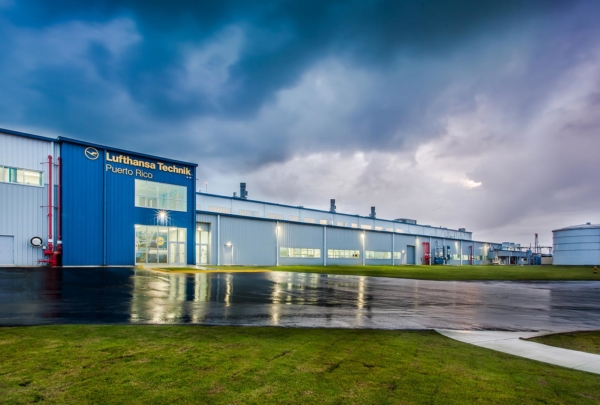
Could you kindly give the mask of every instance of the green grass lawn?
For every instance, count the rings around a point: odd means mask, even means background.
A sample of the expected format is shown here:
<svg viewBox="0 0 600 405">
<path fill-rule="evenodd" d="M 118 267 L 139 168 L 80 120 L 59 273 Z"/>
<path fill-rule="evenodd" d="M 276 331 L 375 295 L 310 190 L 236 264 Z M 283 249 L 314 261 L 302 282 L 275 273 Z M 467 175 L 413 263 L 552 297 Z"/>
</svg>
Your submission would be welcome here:
<svg viewBox="0 0 600 405">
<path fill-rule="evenodd" d="M 535 280 L 596 280 L 600 281 L 600 274 L 593 274 L 593 266 L 497 266 L 487 265 L 465 266 L 423 266 L 408 265 L 404 266 L 288 266 L 268 267 L 246 266 L 206 266 L 212 269 L 265 269 L 273 271 L 278 271 L 346 275 L 419 279 L 426 280 L 512 280 L 516 281 Z M 173 271 L 186 271 L 185 267 L 177 269 L 165 269 Z"/>
<path fill-rule="evenodd" d="M 532 361 L 458 342 L 432 332 L 270 328 L 264 327 L 138 326 L 71 326 L 59 326 L 0 328 L 0 402 L 17 404 L 43 401 L 51 403 L 125 403 L 148 404 L 158 403 L 245 404 L 445 404 L 597 404 L 600 400 L 600 376 Z"/>
<path fill-rule="evenodd" d="M 600 354 L 600 331 L 588 331 L 586 332 L 577 332 L 556 334 L 533 338 L 529 340 L 548 345 L 568 349 L 580 351 L 597 354 Z"/>
</svg>

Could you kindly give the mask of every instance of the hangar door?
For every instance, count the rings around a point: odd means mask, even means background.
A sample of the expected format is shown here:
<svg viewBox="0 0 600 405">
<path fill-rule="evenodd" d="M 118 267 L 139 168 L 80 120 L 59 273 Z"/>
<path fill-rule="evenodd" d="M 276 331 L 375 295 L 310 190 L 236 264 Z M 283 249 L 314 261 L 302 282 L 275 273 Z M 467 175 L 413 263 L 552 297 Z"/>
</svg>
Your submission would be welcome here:
<svg viewBox="0 0 600 405">
<path fill-rule="evenodd" d="M 14 236 L 0 236 L 0 265 L 14 265 Z"/>
</svg>

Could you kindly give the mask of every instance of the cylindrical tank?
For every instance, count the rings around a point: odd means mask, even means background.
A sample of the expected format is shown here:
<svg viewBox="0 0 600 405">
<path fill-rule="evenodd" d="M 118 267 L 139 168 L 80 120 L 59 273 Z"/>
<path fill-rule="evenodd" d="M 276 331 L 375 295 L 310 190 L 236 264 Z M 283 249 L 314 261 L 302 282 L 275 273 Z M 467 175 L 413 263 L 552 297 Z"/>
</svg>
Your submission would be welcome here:
<svg viewBox="0 0 600 405">
<path fill-rule="evenodd" d="M 553 231 L 553 265 L 600 265 L 600 225 L 588 223 L 587 224 L 571 226 Z"/>
</svg>

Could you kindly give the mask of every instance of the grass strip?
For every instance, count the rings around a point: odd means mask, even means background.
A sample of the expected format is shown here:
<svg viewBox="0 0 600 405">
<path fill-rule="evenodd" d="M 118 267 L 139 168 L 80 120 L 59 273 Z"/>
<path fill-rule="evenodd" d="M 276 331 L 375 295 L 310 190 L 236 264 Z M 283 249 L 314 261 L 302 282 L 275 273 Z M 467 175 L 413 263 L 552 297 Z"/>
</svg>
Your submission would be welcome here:
<svg viewBox="0 0 600 405">
<path fill-rule="evenodd" d="M 551 346 L 574 350 L 596 354 L 600 354 L 600 331 L 585 331 L 583 332 L 574 332 L 555 334 L 537 337 L 529 339 L 529 340 Z"/>
<path fill-rule="evenodd" d="M 277 271 L 342 275 L 402 278 L 427 280 L 460 281 L 490 280 L 503 281 L 600 281 L 600 274 L 594 274 L 592 266 L 494 266 L 490 265 L 460 266 L 422 266 L 410 265 L 398 266 L 371 265 L 367 266 L 279 266 L 275 267 L 261 266 L 206 266 L 207 271 L 235 272 L 259 270 L 266 271 Z M 199 272 L 203 271 L 191 268 L 172 268 L 162 270 L 181 272 Z"/>
<path fill-rule="evenodd" d="M 424 404 L 563 404 L 567 403 L 592 404 L 600 402 L 600 376 L 532 361 L 458 342 L 429 331 L 395 331 L 324 329 L 300 329 L 257 327 L 147 326 L 101 326 L 67 325 L 55 326 L 0 328 L 0 402 L 20 404 L 44 401 L 48 403 L 123 403 L 146 404 L 196 403 L 211 404 Z"/>
</svg>

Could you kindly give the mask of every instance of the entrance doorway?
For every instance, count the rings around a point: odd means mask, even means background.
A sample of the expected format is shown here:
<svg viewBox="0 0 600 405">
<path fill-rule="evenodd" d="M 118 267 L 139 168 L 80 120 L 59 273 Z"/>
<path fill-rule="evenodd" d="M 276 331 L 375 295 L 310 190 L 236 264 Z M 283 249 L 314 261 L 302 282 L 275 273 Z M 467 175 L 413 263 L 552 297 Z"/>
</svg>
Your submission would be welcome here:
<svg viewBox="0 0 600 405">
<path fill-rule="evenodd" d="M 209 264 L 209 252 L 210 230 L 210 224 L 206 223 L 198 223 L 196 233 L 196 263 L 200 265 L 205 265 Z"/>
<path fill-rule="evenodd" d="M 416 257 L 415 250 L 415 246 L 411 246 L 409 245 L 407 246 L 406 257 L 406 264 L 416 264 Z"/>
<path fill-rule="evenodd" d="M 184 228 L 135 225 L 135 264 L 186 264 L 187 230 Z"/>
<path fill-rule="evenodd" d="M 169 242 L 169 264 L 179 264 L 183 265 L 186 264 L 186 242 Z"/>
</svg>

